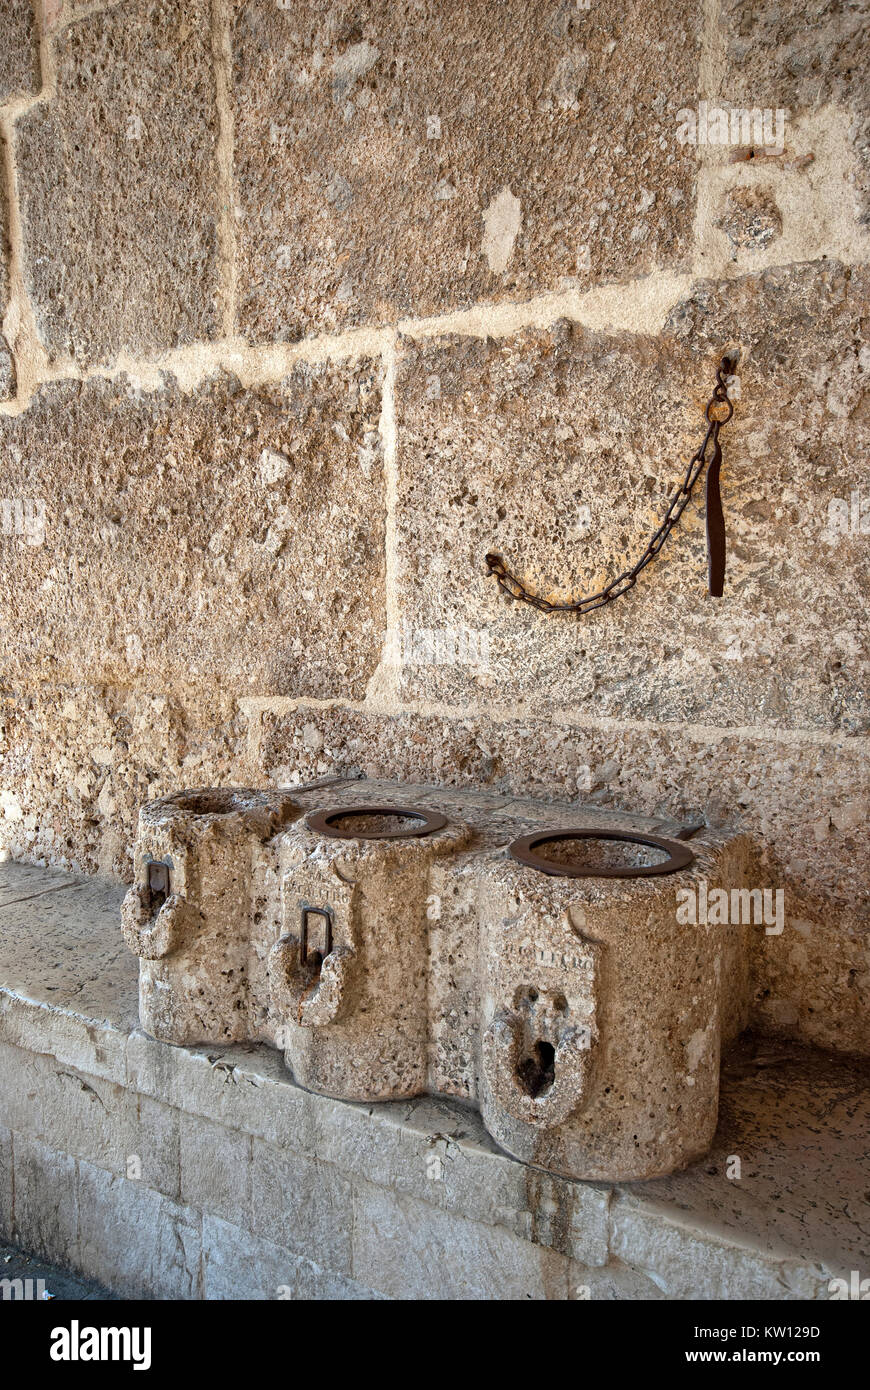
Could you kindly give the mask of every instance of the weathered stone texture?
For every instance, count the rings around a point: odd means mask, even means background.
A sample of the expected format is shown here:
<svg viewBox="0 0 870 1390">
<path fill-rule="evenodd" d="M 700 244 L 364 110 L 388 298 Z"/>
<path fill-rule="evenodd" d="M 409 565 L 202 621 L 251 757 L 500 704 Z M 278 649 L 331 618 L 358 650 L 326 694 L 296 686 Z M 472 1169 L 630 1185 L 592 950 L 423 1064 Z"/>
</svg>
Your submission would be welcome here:
<svg viewBox="0 0 870 1390">
<path fill-rule="evenodd" d="M 384 1300 L 382 1296 L 308 1258 L 295 1255 L 288 1249 L 257 1238 L 248 1231 L 205 1212 L 202 1224 L 203 1258 L 203 1297 L 207 1300 L 231 1301 L 240 1299 L 294 1301 L 333 1301 Z"/>
<path fill-rule="evenodd" d="M 599 0 L 587 10 L 568 2 L 443 5 L 376 0 L 325 6 L 312 0 L 290 6 L 255 0 L 235 4 L 232 43 L 239 252 L 240 327 L 255 338 L 287 338 L 471 304 L 477 298 L 519 298 L 543 290 L 645 273 L 656 266 L 683 263 L 691 234 L 696 157 L 676 140 L 675 111 L 695 99 L 700 11 L 686 0 L 667 6 Z"/>
<path fill-rule="evenodd" d="M 762 190 L 738 186 L 729 192 L 719 225 L 732 243 L 735 260 L 741 251 L 762 249 L 777 237 L 782 229 L 782 218 L 776 203 L 770 195 Z"/>
<path fill-rule="evenodd" d="M 0 1135 L 4 1123 L 18 1134 L 46 1144 L 173 1197 L 179 1196 L 179 1111 L 90 1074 L 86 1077 L 52 1056 L 41 1056 L 0 1041 L 5 1090 L 0 1099 Z"/>
<path fill-rule="evenodd" d="M 722 0 L 719 22 L 720 33 L 726 45 L 726 60 L 722 84 L 722 97 L 751 107 L 788 108 L 792 113 L 838 101 L 851 102 L 859 109 L 868 89 L 870 66 L 870 33 L 867 26 L 868 12 L 865 0 L 789 0 L 772 5 L 763 0 Z"/>
<path fill-rule="evenodd" d="M 12 1132 L 0 1124 L 0 1233 L 11 1232 L 13 1212 L 13 1167 Z"/>
<path fill-rule="evenodd" d="M 28 96 L 38 91 L 40 86 L 39 46 L 34 13 L 33 0 L 4 0 L 2 19 L 0 26 L 0 105 L 20 97 Z"/>
<path fill-rule="evenodd" d="M 387 777 L 524 792 L 688 819 L 702 813 L 711 824 L 746 830 L 764 851 L 765 886 L 786 891 L 786 927 L 783 935 L 766 937 L 755 986 L 757 1017 L 773 1030 L 846 1051 L 868 1052 L 866 1016 L 870 998 L 870 954 L 867 935 L 868 850 L 861 832 L 870 802 L 870 759 L 846 739 L 837 744 L 803 742 L 790 744 L 738 734 L 712 737 L 675 728 L 583 730 L 532 719 L 495 721 L 470 715 L 460 721 L 416 714 L 376 717 L 345 710 L 307 710 L 285 716 L 263 715 L 257 776 L 281 782 L 335 774 Z"/>
<path fill-rule="evenodd" d="M 13 362 L 9 346 L 2 332 L 2 325 L 8 306 L 10 289 L 9 270 L 10 250 L 9 239 L 8 210 L 6 201 L 5 180 L 0 179 L 0 401 L 14 393 L 15 378 Z M 6 151 L 5 142 L 0 138 L 0 177 L 5 167 Z"/>
<path fill-rule="evenodd" d="M 250 1187 L 251 1137 L 238 1131 L 231 1131 L 195 1116 L 182 1114 L 180 1127 L 181 1197 L 185 1205 L 206 1209 L 238 1224 L 249 1225 L 251 1220 Z"/>
<path fill-rule="evenodd" d="M 354 1272 L 361 1281 L 394 1299 L 494 1300 L 560 1300 L 569 1298 L 569 1261 L 559 1253 L 530 1244 L 497 1227 L 478 1224 L 410 1198 L 361 1183 L 354 1197 Z"/>
<path fill-rule="evenodd" d="M 654 1212 L 637 1210 L 631 1202 L 624 1201 L 615 1206 L 613 1218 L 613 1248 L 616 1255 L 634 1267 L 648 1270 L 655 1260 L 656 1281 L 670 1299 L 691 1300 L 778 1300 L 788 1299 L 811 1300 L 825 1295 L 827 1281 L 824 1270 L 808 1260 L 771 1260 L 767 1267 L 757 1264 L 749 1253 L 716 1236 L 715 1232 L 687 1233 L 680 1223 L 663 1218 Z"/>
<path fill-rule="evenodd" d="M 842 107 L 849 115 L 849 139 L 857 158 L 856 168 L 842 192 L 843 198 L 856 198 L 863 209 L 863 222 L 870 222 L 870 11 L 865 0 L 787 0 L 773 5 L 761 0 L 723 0 L 718 27 L 724 48 L 720 102 L 748 109 L 761 108 L 786 111 L 785 141 L 786 157 L 793 144 L 793 129 L 806 115 L 832 107 Z"/>
<path fill-rule="evenodd" d="M 465 1106 L 455 1107 L 447 1098 L 429 1097 L 365 1108 L 315 1101 L 310 1105 L 314 1123 L 307 1139 L 322 1160 L 400 1197 L 419 1199 L 457 1215 L 510 1230 L 514 1235 L 560 1252 L 590 1267 L 605 1266 L 608 1258 L 608 1215 L 610 1188 L 589 1182 L 579 1184 L 540 1170 L 531 1170 L 509 1161 L 486 1132 L 479 1115 Z M 377 1125 L 377 1139 L 372 1143 L 372 1124 Z"/>
<path fill-rule="evenodd" d="M 16 145 L 24 241 L 25 276 L 42 339 L 53 355 L 71 354 L 81 364 L 111 361 L 122 351 L 139 357 L 214 334 L 218 327 L 218 198 L 215 150 L 218 134 L 208 0 L 137 0 L 117 8 L 88 14 L 56 35 L 57 94 L 51 101 L 32 108 L 16 125 Z"/>
<path fill-rule="evenodd" d="M 865 475 L 867 354 L 860 346 L 868 283 L 865 273 L 832 266 L 771 271 L 722 286 L 702 282 L 673 313 L 661 341 L 600 335 L 564 323 L 501 341 L 458 338 L 404 343 L 397 384 L 399 447 L 399 617 L 411 655 L 399 674 L 404 698 L 464 704 L 476 698 L 495 711 L 528 700 L 537 712 L 569 707 L 574 713 L 725 725 L 770 724 L 865 732 L 870 726 L 868 634 L 863 618 L 870 557 L 865 534 L 830 534 L 829 505 L 849 497 Z M 720 355 L 739 345 L 742 393 L 732 422 L 723 432 L 723 496 L 730 547 L 725 597 L 707 597 L 702 488 L 657 559 L 626 598 L 584 617 L 544 615 L 504 597 L 486 571 L 484 556 L 494 550 L 534 590 L 559 601 L 594 592 L 640 557 L 703 434 L 703 411 Z M 484 657 L 441 662 L 414 654 L 415 633 L 467 630 L 489 645 Z"/>
<path fill-rule="evenodd" d="M 72 869 L 131 877 L 132 847 L 140 806 L 145 800 L 190 783 L 243 781 L 244 724 L 230 699 L 185 705 L 161 695 L 141 697 L 124 690 L 92 691 L 72 687 L 28 696 L 5 695 L 0 712 L 0 846 L 16 857 L 47 861 Z"/>
<path fill-rule="evenodd" d="M 303 1255 L 315 1249 L 319 1261 L 329 1269 L 342 1273 L 350 1273 L 352 1264 L 352 1245 L 354 1224 L 352 1186 L 346 1175 L 330 1165 L 319 1162 L 316 1157 L 255 1142 L 250 1176 L 252 1197 L 252 1229 L 256 1235 Z M 221 1147 L 216 1154 L 220 1162 L 224 1151 Z"/>
<path fill-rule="evenodd" d="M 124 380 L 43 386 L 25 414 L 0 421 L 6 487 L 10 495 L 43 500 L 46 530 L 42 545 L 19 536 L 6 540 L 0 553 L 5 585 L 0 654 L 6 685 L 41 681 L 111 683 L 161 695 L 188 692 L 360 695 L 378 661 L 383 628 L 384 504 L 379 434 L 380 393 L 377 375 L 370 367 L 300 367 L 280 385 L 243 391 L 233 379 L 220 376 L 186 397 L 170 379 L 162 390 L 140 393 Z"/>
<path fill-rule="evenodd" d="M 165 1299 L 190 1299 L 199 1297 L 201 1274 L 201 1214 L 179 1205 L 135 1181 L 129 1181 L 82 1161 L 78 1162 L 75 1186 L 78 1205 L 78 1230 L 75 1245 L 62 1253 L 66 1260 L 91 1277 L 110 1274 L 115 1290 L 129 1297 L 161 1297 Z"/>
<path fill-rule="evenodd" d="M 870 1116 L 870 1070 L 853 1058 L 835 1058 L 773 1039 L 749 1035 L 723 1061 L 719 1131 L 705 1162 L 683 1176 L 679 1197 L 686 1215 L 706 1204 L 720 1230 L 736 1236 L 747 1234 L 747 1196 L 763 1225 L 766 1248 L 773 1253 L 801 1248 L 801 1230 L 811 1211 L 813 1224 L 812 1262 L 841 1268 L 844 1253 L 836 1232 L 843 1217 L 852 1231 L 852 1253 L 860 1265 L 866 1244 L 864 1226 L 866 1196 L 850 1188 L 850 1176 L 859 1172 L 867 1160 L 866 1145 L 860 1136 Z M 667 1178 L 631 1187 L 634 1199 L 666 1208 L 680 1179 Z M 785 1158 L 789 1135 L 801 1135 L 801 1164 L 791 1166 Z M 732 1155 L 741 1156 L 740 1182 L 726 1177 Z M 817 1204 L 812 1194 L 828 1189 L 826 1201 Z"/>
<path fill-rule="evenodd" d="M 68 1155 L 14 1132 L 13 1139 L 13 1225 L 5 1234 L 30 1252 L 48 1259 L 67 1258 L 76 1248 L 78 1223 L 76 1161 Z"/>
</svg>

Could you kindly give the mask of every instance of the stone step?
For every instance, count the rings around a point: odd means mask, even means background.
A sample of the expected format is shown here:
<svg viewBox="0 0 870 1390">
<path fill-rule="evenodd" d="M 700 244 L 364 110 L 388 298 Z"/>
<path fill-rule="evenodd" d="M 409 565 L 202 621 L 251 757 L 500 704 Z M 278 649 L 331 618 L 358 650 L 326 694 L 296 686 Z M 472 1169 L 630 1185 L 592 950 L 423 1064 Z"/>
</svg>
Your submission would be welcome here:
<svg viewBox="0 0 870 1390">
<path fill-rule="evenodd" d="M 719 1130 L 706 1159 L 666 1179 L 634 1184 L 576 1182 L 540 1172 L 505 1155 L 486 1134 L 475 1111 L 441 1097 L 365 1106 L 326 1099 L 296 1086 L 277 1052 L 263 1045 L 187 1049 L 153 1041 L 137 1027 L 137 963 L 123 945 L 118 919 L 124 885 L 5 863 L 0 871 L 0 1237 L 125 1294 L 169 1299 L 287 1298 L 828 1299 L 832 1279 L 870 1274 L 866 1220 L 870 1167 L 866 1143 L 870 1105 L 868 1064 L 752 1037 L 743 1038 L 723 1067 Z"/>
</svg>

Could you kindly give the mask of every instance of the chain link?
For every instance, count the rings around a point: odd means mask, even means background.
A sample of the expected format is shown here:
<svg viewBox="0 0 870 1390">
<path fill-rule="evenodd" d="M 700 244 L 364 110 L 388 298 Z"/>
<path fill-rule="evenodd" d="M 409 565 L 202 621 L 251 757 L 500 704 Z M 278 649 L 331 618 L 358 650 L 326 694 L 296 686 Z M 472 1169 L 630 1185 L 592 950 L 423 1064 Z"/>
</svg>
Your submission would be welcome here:
<svg viewBox="0 0 870 1390">
<path fill-rule="evenodd" d="M 613 579 L 601 590 L 571 602 L 554 602 L 532 593 L 520 580 L 507 569 L 501 556 L 495 553 L 486 554 L 486 565 L 504 592 L 514 599 L 524 602 L 542 612 L 568 612 L 584 614 L 604 606 L 625 594 L 634 587 L 640 574 L 658 554 L 688 504 L 694 487 L 707 462 L 707 452 L 712 442 L 715 461 L 721 456 L 718 438 L 720 426 L 728 422 L 733 414 L 733 405 L 728 396 L 726 378 L 732 371 L 732 361 L 724 356 L 716 372 L 716 385 L 704 412 L 708 427 L 702 444 L 690 461 L 682 482 L 669 501 L 663 520 L 635 565 Z"/>
</svg>

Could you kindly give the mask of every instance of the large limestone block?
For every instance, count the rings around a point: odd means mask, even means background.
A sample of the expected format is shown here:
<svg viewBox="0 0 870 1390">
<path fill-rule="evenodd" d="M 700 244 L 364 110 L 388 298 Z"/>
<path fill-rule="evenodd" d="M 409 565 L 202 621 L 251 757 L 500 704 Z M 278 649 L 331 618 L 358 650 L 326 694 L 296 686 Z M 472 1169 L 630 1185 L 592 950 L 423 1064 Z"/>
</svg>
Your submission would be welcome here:
<svg viewBox="0 0 870 1390">
<path fill-rule="evenodd" d="M 263 841 L 271 838 L 294 813 L 293 802 L 284 794 L 228 789 L 209 789 L 184 793 L 148 804 L 141 813 L 134 868 L 134 881 L 121 910 L 125 941 L 140 958 L 140 1018 L 143 1026 L 157 1038 L 182 1043 L 242 1041 L 251 1035 L 247 965 L 250 943 L 251 891 L 256 859 Z"/>
<path fill-rule="evenodd" d="M 563 323 L 496 341 L 466 337 L 404 342 L 397 378 L 400 685 L 405 698 L 510 712 L 519 700 L 536 711 L 740 726 L 761 723 L 862 734 L 870 727 L 867 687 L 870 659 L 863 613 L 870 559 L 865 533 L 849 524 L 850 501 L 863 476 L 868 439 L 862 411 L 869 361 L 860 346 L 868 283 L 866 272 L 833 265 L 772 270 L 725 284 L 700 283 L 674 310 L 660 340 L 597 333 Z M 720 356 L 728 347 L 740 349 L 740 394 L 733 419 L 722 431 L 724 511 L 729 544 L 725 594 L 718 601 L 707 596 L 702 487 L 658 556 L 628 595 L 593 613 L 544 615 L 503 595 L 486 570 L 485 555 L 495 551 L 533 591 L 563 601 L 594 593 L 640 558 L 703 435 L 703 412 Z M 471 634 L 452 661 L 432 659 L 419 637 L 428 633 Z M 831 529 L 829 518 L 835 508 L 846 509 L 845 528 Z"/>
<path fill-rule="evenodd" d="M 707 1151 L 717 1123 L 720 1049 L 727 1030 L 727 1013 L 744 983 L 734 968 L 745 948 L 743 927 L 681 925 L 676 919 L 674 886 L 666 880 L 637 879 L 614 884 L 551 877 L 505 861 L 480 865 L 481 960 L 478 968 L 480 1051 L 479 1097 L 484 1122 L 492 1136 L 517 1158 L 586 1180 L 649 1177 L 681 1168 Z M 680 887 L 733 888 L 743 882 L 743 865 L 716 846 L 699 847 L 695 864 L 672 880 Z M 745 1010 L 737 1001 L 737 1022 L 745 1026 Z"/>
<path fill-rule="evenodd" d="M 163 695 L 143 695 L 122 687 L 60 686 L 6 693 L 0 720 L 0 761 L 3 783 L 0 840 L 13 859 L 43 860 L 76 870 L 130 880 L 138 816 L 143 801 L 192 783 L 229 784 L 247 779 L 244 772 L 245 726 L 234 699 L 208 693 L 188 703 Z"/>
<path fill-rule="evenodd" d="M 0 651 L 5 677 L 27 686 L 47 680 L 128 686 L 159 695 L 214 688 L 225 694 L 361 695 L 379 660 L 384 624 L 383 572 L 384 500 L 379 434 L 380 392 L 378 376 L 369 364 L 299 367 L 279 385 L 243 390 L 235 379 L 219 375 L 188 395 L 171 378 L 158 390 L 142 393 L 126 380 L 44 385 L 26 413 L 0 421 L 6 487 L 11 495 L 40 500 L 45 512 L 42 544 L 16 538 L 0 547 L 5 612 L 0 634 Z"/>
<path fill-rule="evenodd" d="M 301 823 L 284 835 L 280 849 L 283 933 L 270 952 L 271 999 L 278 1018 L 287 1063 L 299 1083 L 311 1089 L 351 1100 L 399 1099 L 426 1091 L 428 1073 L 429 1009 L 429 882 L 432 863 L 455 852 L 469 837 L 465 825 L 453 823 L 424 836 L 381 840 L 327 838 Z M 364 833 L 394 818 L 397 831 L 413 830 L 413 823 L 397 817 L 358 817 L 352 822 Z M 349 816 L 338 825 L 353 827 Z"/>
<path fill-rule="evenodd" d="M 399 4 L 394 0 L 367 0 L 363 5 L 236 0 L 232 32 L 240 328 L 256 338 L 286 338 L 446 310 L 484 299 L 514 299 L 561 287 L 624 278 L 684 262 L 691 239 L 696 156 L 676 139 L 676 111 L 695 97 L 701 12 L 692 4 L 552 3 Z"/>
<path fill-rule="evenodd" d="M 0 26 L 0 105 L 35 94 L 40 87 L 39 47 L 33 0 L 4 0 L 2 19 Z"/>
<path fill-rule="evenodd" d="M 791 116 L 836 101 L 849 102 L 861 115 L 866 101 L 870 47 L 866 3 L 833 3 L 829 0 L 788 0 L 773 6 L 762 3 L 745 4 L 738 0 L 723 0 L 719 16 L 719 33 L 726 49 L 721 85 L 726 99 L 754 106 L 787 108 Z"/>
<path fill-rule="evenodd" d="M 217 301 L 219 273 L 217 163 L 218 120 L 213 65 L 209 0 L 137 0 L 90 13 L 59 31 L 54 40 L 58 90 L 52 100 L 32 107 L 16 125 L 16 152 L 24 244 L 24 273 L 41 337 L 52 355 L 72 355 L 81 365 L 110 362 L 122 351 L 138 358 L 213 335 L 221 329 Z"/>
</svg>

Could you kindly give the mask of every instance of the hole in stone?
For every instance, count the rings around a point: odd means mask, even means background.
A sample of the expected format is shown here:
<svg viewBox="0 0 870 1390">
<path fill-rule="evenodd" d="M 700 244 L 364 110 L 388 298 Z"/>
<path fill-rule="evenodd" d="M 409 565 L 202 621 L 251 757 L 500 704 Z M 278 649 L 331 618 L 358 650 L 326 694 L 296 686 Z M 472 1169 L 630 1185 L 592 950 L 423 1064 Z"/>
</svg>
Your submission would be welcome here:
<svg viewBox="0 0 870 1390">
<path fill-rule="evenodd" d="M 356 835 L 388 835 L 401 834 L 410 829 L 417 829 L 420 823 L 418 818 L 406 815 L 381 812 L 382 813 L 361 813 L 331 818 L 331 827 L 345 834 Z"/>
<path fill-rule="evenodd" d="M 262 796 L 252 792 L 229 788 L 210 788 L 199 791 L 180 793 L 171 800 L 182 810 L 194 815 L 226 815 L 260 808 L 263 804 Z"/>
<path fill-rule="evenodd" d="M 540 1039 L 533 1044 L 530 1055 L 522 1060 L 517 1067 L 517 1074 L 526 1092 L 533 1098 L 537 1098 L 549 1091 L 555 1078 L 555 1048 L 548 1042 Z"/>
<path fill-rule="evenodd" d="M 579 839 L 554 839 L 541 846 L 537 852 L 543 860 L 572 867 L 591 868 L 600 866 L 609 868 L 636 867 L 647 867 L 665 862 L 669 857 L 667 852 L 657 847 L 628 842 L 594 838 Z"/>
<path fill-rule="evenodd" d="M 694 856 L 684 843 L 660 837 L 608 827 L 543 831 L 515 839 L 507 848 L 512 859 L 539 872 L 555 876 L 633 878 L 673 873 L 688 867 L 694 860 Z"/>
<path fill-rule="evenodd" d="M 361 805 L 352 805 L 315 812 L 306 819 L 309 828 L 320 834 L 342 839 L 383 840 L 425 836 L 447 825 L 447 819 L 441 812 L 418 809 L 414 807 L 400 807 Z"/>
</svg>

